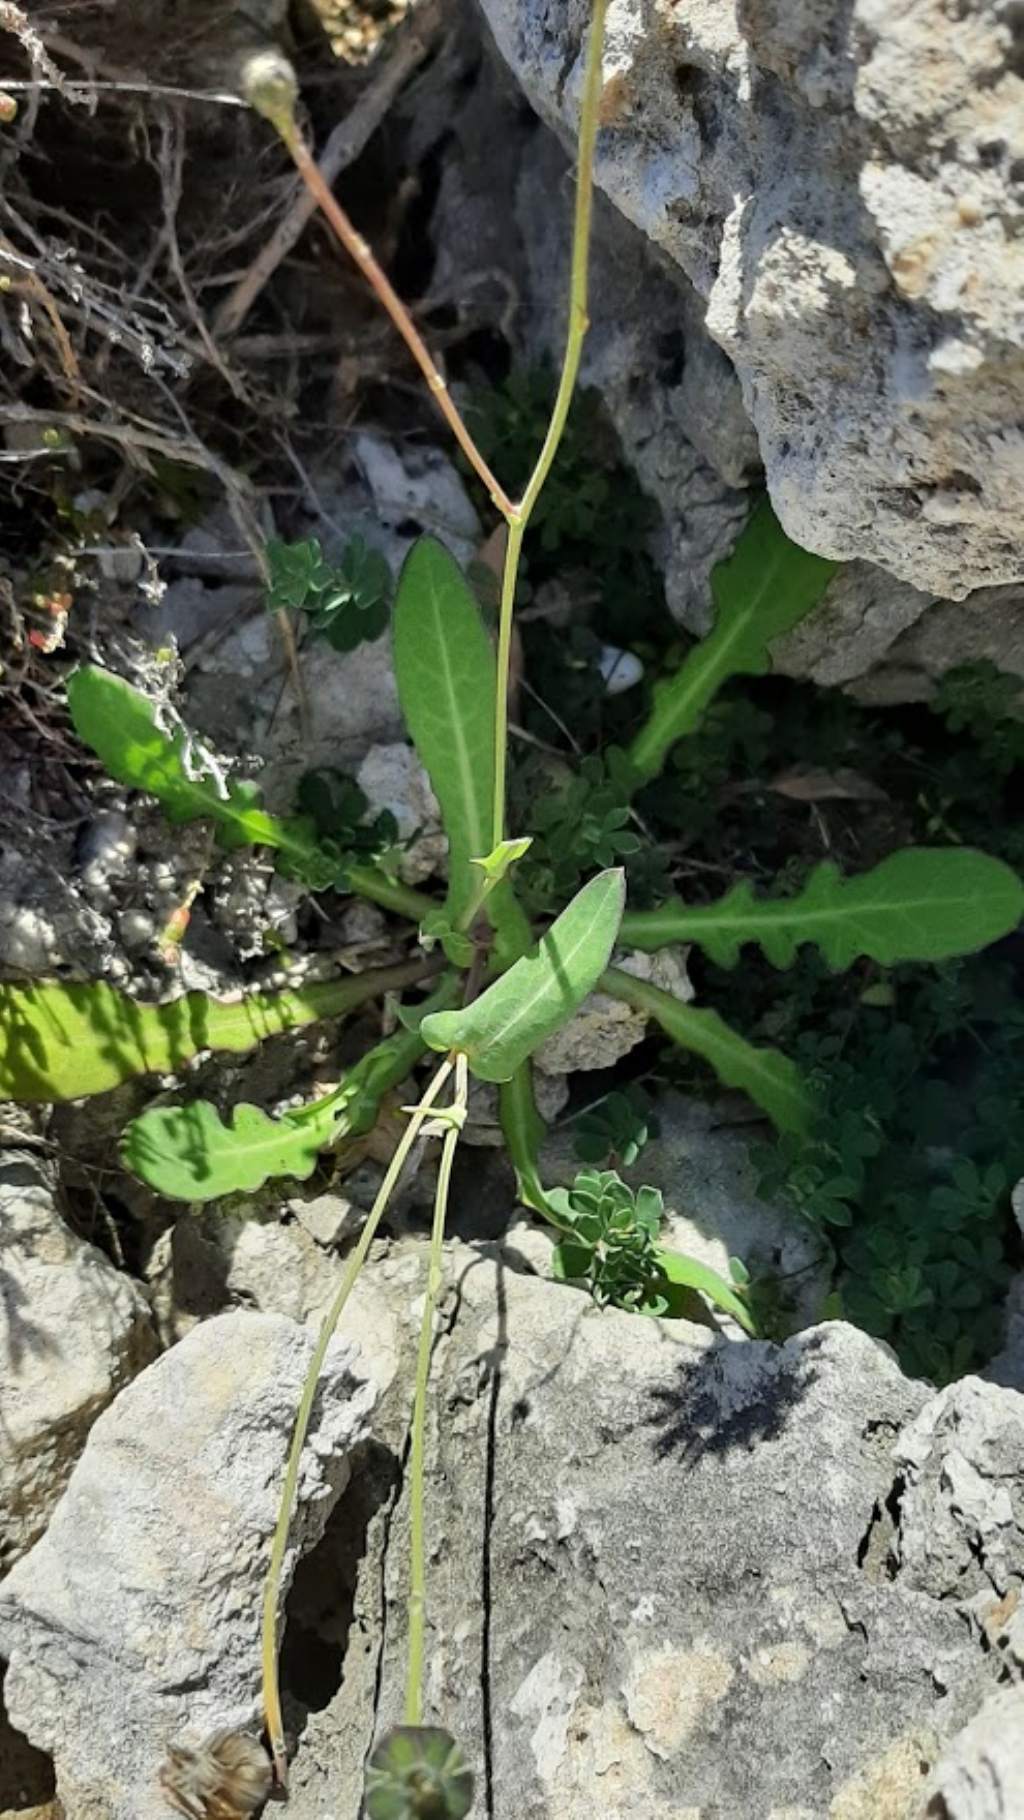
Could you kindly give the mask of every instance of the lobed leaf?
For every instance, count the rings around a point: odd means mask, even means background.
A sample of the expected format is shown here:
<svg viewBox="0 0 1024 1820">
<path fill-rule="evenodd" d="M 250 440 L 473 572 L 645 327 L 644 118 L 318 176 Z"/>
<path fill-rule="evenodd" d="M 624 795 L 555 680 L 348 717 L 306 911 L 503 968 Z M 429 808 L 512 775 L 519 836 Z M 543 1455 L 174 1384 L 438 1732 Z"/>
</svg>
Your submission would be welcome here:
<svg viewBox="0 0 1024 1820">
<path fill-rule="evenodd" d="M 274 1119 L 257 1106 L 242 1102 L 225 1119 L 210 1102 L 200 1100 L 172 1107 L 150 1109 L 127 1127 L 121 1153 L 125 1165 L 162 1196 L 189 1201 L 207 1201 L 235 1192 L 253 1192 L 271 1177 L 286 1176 L 304 1180 L 314 1171 L 320 1151 L 333 1139 L 344 1109 L 331 1095 L 322 1101 L 323 1112 L 316 1118 L 287 1115 Z"/>
<path fill-rule="evenodd" d="M 809 1129 L 815 1113 L 813 1098 L 796 1065 L 780 1051 L 752 1046 L 713 1011 L 685 1004 L 663 990 L 611 966 L 601 978 L 601 990 L 649 1013 L 676 1043 L 706 1060 L 726 1085 L 744 1090 L 766 1113 L 779 1130 L 803 1133 Z"/>
<path fill-rule="evenodd" d="M 478 998 L 460 1010 L 431 1015 L 423 1021 L 422 1032 L 430 1047 L 440 1050 L 456 1049 L 465 1054 L 476 1077 L 493 1082 L 508 1082 L 537 1046 L 571 1017 L 606 968 L 621 920 L 625 891 L 622 869 L 600 873 L 582 889 L 552 925 L 532 953 L 520 959 Z"/>
<path fill-rule="evenodd" d="M 424 974 L 423 963 L 414 962 L 370 971 L 358 976 L 224 1002 L 197 991 L 158 1005 L 142 1004 L 103 982 L 72 984 L 45 982 L 0 985 L 0 1100 L 55 1102 L 101 1094 L 138 1075 L 176 1073 L 201 1051 L 245 1052 L 270 1035 L 344 1014 L 384 991 L 399 990 Z"/>
<path fill-rule="evenodd" d="M 714 629 L 687 657 L 677 673 L 655 685 L 652 713 L 629 747 L 628 758 L 644 780 L 657 776 L 673 743 L 696 727 L 706 707 L 727 679 L 735 675 L 763 675 L 771 669 L 771 643 L 797 625 L 815 607 L 839 565 L 802 549 L 785 535 L 767 498 L 756 507 L 729 557 L 712 571 L 711 588 L 716 610 Z"/>
<path fill-rule="evenodd" d="M 846 879 L 830 861 L 819 864 L 798 896 L 782 899 L 757 899 L 748 880 L 738 884 L 718 903 L 691 908 L 677 899 L 653 911 L 626 914 L 621 937 L 629 945 L 650 951 L 680 941 L 696 941 L 719 966 L 734 967 L 745 942 L 756 943 L 776 968 L 791 967 L 801 944 L 814 943 L 834 971 L 865 955 L 887 967 L 905 961 L 937 961 L 979 950 L 1014 930 L 1024 914 L 1024 887 L 1015 873 L 1001 861 L 970 849 L 909 848 L 894 854 L 868 872 Z"/>
<path fill-rule="evenodd" d="M 272 1118 L 255 1105 L 241 1104 L 226 1121 L 209 1102 L 198 1101 L 182 1106 L 152 1108 L 127 1126 L 122 1144 L 123 1163 L 156 1191 L 174 1200 L 205 1201 L 238 1191 L 252 1192 L 271 1177 L 284 1176 L 306 1179 L 314 1169 L 319 1152 L 331 1144 L 367 1131 L 375 1122 L 383 1095 L 404 1081 L 425 1047 L 417 1026 L 422 1015 L 450 999 L 454 982 L 448 977 L 416 1014 L 407 1013 L 408 1023 L 364 1055 L 332 1093 L 297 1110 Z"/>
</svg>

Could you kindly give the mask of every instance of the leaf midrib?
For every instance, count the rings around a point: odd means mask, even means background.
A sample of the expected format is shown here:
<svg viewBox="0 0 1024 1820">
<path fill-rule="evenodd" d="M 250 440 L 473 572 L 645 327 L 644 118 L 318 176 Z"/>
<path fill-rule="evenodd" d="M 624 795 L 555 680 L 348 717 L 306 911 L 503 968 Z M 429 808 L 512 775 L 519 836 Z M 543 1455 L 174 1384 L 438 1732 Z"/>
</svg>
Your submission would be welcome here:
<svg viewBox="0 0 1024 1820">
<path fill-rule="evenodd" d="M 538 969 L 543 976 L 508 1020 L 488 1042 L 488 1047 L 508 1041 L 512 1032 L 526 1019 L 546 994 L 545 976 L 550 979 L 553 970 L 549 967 L 544 949 L 557 928 L 557 923 L 540 942 L 538 953 L 524 962 L 516 963 L 506 976 L 504 983 L 511 991 L 517 967 Z M 562 972 L 568 973 L 574 960 L 591 936 L 604 905 L 604 899 L 608 894 L 608 888 L 604 886 L 598 908 L 590 912 L 588 905 L 588 922 L 582 929 L 571 950 L 564 954 L 559 953 L 559 965 Z M 600 972 L 604 964 L 603 960 L 596 972 Z"/>
<path fill-rule="evenodd" d="M 481 808 L 462 717 L 458 710 L 459 705 L 447 640 L 445 636 L 440 600 L 434 577 L 430 577 L 430 600 L 436 628 L 436 637 L 449 707 L 445 722 L 446 730 L 451 737 L 464 798 L 471 812 L 467 815 L 467 858 L 474 841 L 481 846 L 481 858 L 486 850 L 487 807 Z M 452 829 L 448 836 L 450 845 L 454 845 Z"/>
</svg>

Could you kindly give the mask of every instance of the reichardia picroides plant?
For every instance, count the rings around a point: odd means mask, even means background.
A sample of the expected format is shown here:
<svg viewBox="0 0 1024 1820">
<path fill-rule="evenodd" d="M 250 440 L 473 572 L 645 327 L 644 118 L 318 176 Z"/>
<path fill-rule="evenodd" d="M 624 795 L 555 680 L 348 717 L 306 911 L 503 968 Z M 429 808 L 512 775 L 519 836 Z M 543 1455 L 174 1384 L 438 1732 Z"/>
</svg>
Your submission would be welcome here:
<svg viewBox="0 0 1024 1820">
<path fill-rule="evenodd" d="M 505 826 L 512 614 L 524 534 L 555 458 L 575 385 L 586 327 L 592 175 L 602 87 L 602 44 L 607 0 L 594 0 L 581 103 L 569 314 L 564 361 L 547 433 L 522 497 L 513 500 L 487 467 L 406 310 L 320 176 L 295 124 L 293 82 L 277 65 L 253 84 L 252 101 L 273 123 L 327 216 L 403 334 L 459 444 L 507 524 L 496 642 L 491 640 L 471 586 L 440 542 L 421 538 L 403 566 L 390 623 L 403 720 L 436 794 L 449 852 L 444 903 L 406 887 L 369 853 L 326 839 L 311 816 L 277 817 L 262 808 L 258 788 L 207 766 L 201 747 L 144 694 L 99 667 L 85 664 L 68 681 L 74 728 L 116 780 L 156 798 L 172 822 L 209 821 L 223 845 L 268 848 L 294 879 L 360 894 L 410 921 L 422 940 L 415 960 L 354 979 L 222 1004 L 196 993 L 160 1006 L 141 1006 L 104 984 L 0 986 L 0 1096 L 48 1101 L 100 1092 L 136 1074 L 179 1071 L 199 1051 L 247 1049 L 267 1035 L 428 983 L 428 996 L 401 1006 L 397 1030 L 356 1062 L 332 1093 L 278 1116 L 244 1103 L 227 1120 L 206 1100 L 151 1107 L 125 1130 L 123 1162 L 162 1195 L 194 1204 L 258 1186 L 272 1177 L 309 1178 L 323 1151 L 344 1145 L 372 1127 L 384 1101 L 431 1051 L 440 1059 L 414 1106 L 321 1329 L 296 1418 L 263 1603 L 263 1685 L 267 1734 L 278 1783 L 286 1783 L 286 1749 L 278 1681 L 280 1587 L 302 1451 L 324 1354 L 419 1135 L 439 1138 L 441 1151 L 415 1379 L 410 1456 L 411 1543 L 405 1719 L 373 1751 L 364 1792 L 369 1820 L 451 1820 L 470 1811 L 473 1781 L 454 1739 L 423 1720 L 426 1589 L 423 1507 L 426 1401 L 450 1179 L 472 1078 L 498 1085 L 503 1130 L 523 1201 L 558 1230 L 558 1274 L 627 1310 L 670 1317 L 686 1310 L 695 1291 L 753 1331 L 743 1287 L 659 1244 L 660 1201 L 649 1189 L 629 1190 L 613 1171 L 583 1170 L 569 1190 L 545 1187 L 539 1162 L 544 1128 L 534 1104 L 530 1056 L 597 988 L 639 1010 L 754 1101 L 781 1134 L 806 1131 L 814 1100 L 795 1063 L 778 1051 L 753 1045 L 709 1008 L 687 1004 L 615 966 L 612 951 L 694 942 L 721 965 L 735 966 L 752 943 L 780 970 L 809 942 L 838 970 L 865 955 L 885 965 L 971 953 L 1013 929 L 1024 911 L 1024 889 L 1005 864 L 964 847 L 906 849 L 853 879 L 822 863 L 795 896 L 759 899 L 746 884 L 699 908 L 674 898 L 651 910 L 627 911 L 622 870 L 597 870 L 543 929 L 533 927 L 516 892 L 516 868 L 531 840 Z M 764 500 L 713 579 L 714 629 L 657 688 L 649 717 L 615 767 L 626 798 L 654 778 L 730 677 L 767 672 L 773 643 L 815 608 L 836 566 L 791 544 Z M 364 557 L 338 587 L 310 551 L 293 563 L 276 553 L 277 584 L 344 647 L 380 627 L 385 582 Z"/>
</svg>

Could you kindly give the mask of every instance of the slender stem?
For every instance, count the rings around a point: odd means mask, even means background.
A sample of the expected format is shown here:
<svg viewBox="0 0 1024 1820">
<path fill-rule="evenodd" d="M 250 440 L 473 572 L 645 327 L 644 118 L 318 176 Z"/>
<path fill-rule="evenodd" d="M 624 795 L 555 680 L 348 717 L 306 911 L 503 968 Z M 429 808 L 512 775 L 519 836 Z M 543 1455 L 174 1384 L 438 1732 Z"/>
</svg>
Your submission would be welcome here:
<svg viewBox="0 0 1024 1820">
<path fill-rule="evenodd" d="M 505 838 L 505 815 L 507 790 L 508 710 L 514 606 L 519 564 L 526 525 L 525 519 L 509 524 L 504 557 L 499 613 L 496 678 L 493 812 L 492 817 L 492 849 Z"/>
<path fill-rule="evenodd" d="M 426 1569 L 424 1504 L 426 1407 L 435 1317 L 442 1281 L 442 1249 L 451 1176 L 456 1147 L 465 1116 L 468 1093 L 468 1075 L 465 1055 L 456 1056 L 456 1090 L 443 1143 L 436 1189 L 426 1291 L 420 1331 L 411 1436 L 410 1469 L 410 1521 L 411 1533 L 410 1586 L 408 1606 L 408 1658 L 404 1723 L 418 1727 L 422 1721 L 426 1612 Z"/>
<path fill-rule="evenodd" d="M 278 1676 L 278 1612 L 281 1576 L 286 1552 L 301 1458 L 322 1366 L 331 1339 L 417 1135 L 452 1070 L 452 1061 L 444 1060 L 413 1112 L 394 1154 L 335 1297 L 323 1321 L 303 1387 L 285 1473 L 263 1601 L 262 1640 L 263 1700 L 267 1735 L 277 1781 L 282 1788 L 286 1785 L 287 1761 Z"/>
<path fill-rule="evenodd" d="M 534 470 L 509 526 L 503 572 L 499 623 L 497 688 L 496 695 L 493 833 L 494 846 L 504 838 L 508 715 L 508 681 L 515 591 L 523 534 L 550 471 L 562 439 L 579 370 L 584 338 L 588 327 L 588 286 L 594 155 L 599 121 L 604 30 L 609 0 L 594 0 L 586 60 L 579 129 L 568 321 L 562 371 L 548 429 Z"/>
<path fill-rule="evenodd" d="M 417 328 L 408 309 L 395 291 L 366 241 L 359 235 L 321 173 L 318 165 L 295 127 L 280 133 L 303 180 L 343 246 L 359 267 L 417 362 L 439 409 L 468 460 L 500 513 L 511 522 L 516 508 L 486 462 L 448 392 L 447 385 Z"/>
</svg>

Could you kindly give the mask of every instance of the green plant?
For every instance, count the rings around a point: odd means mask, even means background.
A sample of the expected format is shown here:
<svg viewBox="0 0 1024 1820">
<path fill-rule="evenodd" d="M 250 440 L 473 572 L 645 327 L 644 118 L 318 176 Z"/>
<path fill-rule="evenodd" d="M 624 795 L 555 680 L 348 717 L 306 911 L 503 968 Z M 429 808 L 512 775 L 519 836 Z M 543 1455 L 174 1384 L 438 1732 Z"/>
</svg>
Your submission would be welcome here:
<svg viewBox="0 0 1024 1820">
<path fill-rule="evenodd" d="M 999 1334 L 992 1311 L 1011 1279 L 1015 1228 L 1009 1191 L 1024 1170 L 1024 1016 L 1005 965 L 984 958 L 947 964 L 935 973 L 902 967 L 887 977 L 884 992 L 868 987 L 854 1023 L 845 1004 L 831 1003 L 827 981 L 817 980 L 802 1009 L 798 1049 L 815 1095 L 815 1113 L 808 1133 L 786 1136 L 759 1154 L 761 1191 L 816 1227 L 835 1257 L 837 1291 L 833 1308 L 895 1346 L 907 1371 L 943 1382 L 983 1364 Z"/>
<path fill-rule="evenodd" d="M 295 1422 L 265 1594 L 263 1638 L 264 1705 L 277 1778 L 285 1781 L 285 1749 L 277 1676 L 280 1581 L 303 1446 L 323 1356 L 418 1136 L 440 1137 L 442 1149 L 416 1373 L 410 1459 L 411 1544 L 406 1726 L 375 1756 L 366 1794 L 371 1813 L 404 1819 L 465 1813 L 467 1782 L 447 1735 L 422 1727 L 425 1585 L 423 1498 L 426 1395 L 450 1178 L 471 1076 L 498 1084 L 503 1129 L 523 1200 L 557 1228 L 559 1267 L 602 1300 L 642 1312 L 680 1313 L 698 1293 L 753 1330 L 746 1288 L 659 1244 L 660 1202 L 651 1189 L 630 1190 L 613 1171 L 583 1173 L 567 1191 L 544 1186 L 539 1159 L 543 1128 L 533 1100 L 530 1057 L 540 1042 L 566 1022 L 596 985 L 654 1019 L 677 1045 L 707 1060 L 723 1082 L 744 1088 L 784 1134 L 807 1135 L 818 1111 L 814 1087 L 791 1057 L 748 1041 L 714 1011 L 690 1005 L 610 964 L 616 940 L 651 949 L 684 939 L 733 964 L 743 943 L 758 944 L 776 966 L 791 966 L 802 944 L 814 942 L 832 966 L 847 966 L 866 953 L 887 961 L 972 951 L 1017 924 L 1024 894 L 1007 866 L 967 849 L 907 851 L 849 882 L 826 866 L 792 897 L 760 899 L 740 888 L 713 905 L 624 912 L 623 844 L 632 796 L 659 775 L 679 738 L 692 734 L 728 677 L 768 672 L 771 642 L 814 608 L 835 566 L 792 545 L 763 501 L 714 581 L 715 629 L 655 691 L 652 710 L 627 749 L 585 781 L 571 879 L 558 869 L 556 821 L 547 828 L 547 880 L 529 908 L 553 922 L 535 931 L 517 884 L 532 853 L 530 836 L 508 839 L 506 821 L 512 623 L 524 534 L 544 491 L 567 421 L 585 331 L 591 186 L 606 0 L 596 0 L 587 53 L 566 354 L 548 427 L 520 499 L 503 490 L 451 401 L 410 318 L 322 179 L 296 130 L 288 81 L 274 77 L 252 96 L 281 134 L 311 190 L 405 337 L 473 469 L 508 523 L 495 651 L 467 580 L 440 544 L 424 538 L 410 552 L 399 580 L 392 621 L 396 681 L 405 722 L 438 800 L 448 846 L 448 889 L 443 905 L 398 883 L 358 845 L 363 822 L 350 791 L 326 809 L 319 792 L 295 818 L 267 814 L 254 783 L 227 777 L 169 713 L 112 676 L 86 665 L 71 678 L 68 698 L 76 730 L 120 781 L 157 797 L 173 821 L 210 820 L 223 842 L 271 847 L 291 874 L 315 888 L 353 890 L 410 919 L 446 962 L 427 1000 L 401 1006 L 397 1031 L 363 1055 L 332 1094 L 277 1116 L 242 1103 L 226 1121 L 209 1102 L 154 1106 L 128 1125 L 122 1154 L 129 1167 L 162 1193 L 194 1203 L 281 1175 L 308 1177 L 321 1150 L 367 1130 L 387 1094 L 432 1050 L 441 1058 L 414 1106 L 321 1330 Z M 334 613 L 317 549 L 278 550 L 273 608 L 328 611 L 327 625 L 366 626 L 379 601 L 360 599 L 355 580 Z M 52 1072 L 55 1037 L 40 1016 L 31 1025 L 38 1070 Z M 325 815 L 336 811 L 348 836 L 324 835 Z M 912 1305 L 916 1284 L 903 1277 L 892 1290 Z M 593 807 L 608 780 L 616 797 Z M 125 1079 L 139 1053 L 118 1060 Z M 593 864 L 606 867 L 574 890 Z"/>
<path fill-rule="evenodd" d="M 631 823 L 630 797 L 636 782 L 623 754 L 613 746 L 601 758 L 595 755 L 583 759 L 576 773 L 567 770 L 533 801 L 531 849 L 524 859 L 520 892 L 525 907 L 533 914 L 542 914 L 565 899 L 582 877 L 594 867 L 628 862 L 643 851 L 643 843 Z"/>
<path fill-rule="evenodd" d="M 582 1161 L 593 1164 L 607 1162 L 615 1166 L 631 1167 L 637 1160 L 650 1138 L 658 1134 L 658 1124 L 648 1095 L 634 1084 L 623 1091 L 613 1090 L 577 1116 L 573 1124 L 574 1145 L 577 1155 Z"/>
<path fill-rule="evenodd" d="M 303 773 L 298 785 L 297 804 L 301 813 L 309 817 L 322 850 L 337 853 L 340 865 L 343 856 L 359 859 L 378 859 L 387 868 L 383 857 L 398 843 L 398 826 L 390 810 L 381 810 L 373 819 L 368 818 L 369 801 L 354 778 L 336 768 L 320 767 Z"/>
<path fill-rule="evenodd" d="M 570 1188 L 550 1190 L 546 1199 L 565 1232 L 554 1252 L 554 1273 L 564 1281 L 584 1283 L 598 1304 L 655 1316 L 690 1313 L 692 1291 L 699 1290 L 717 1307 L 737 1320 L 749 1333 L 755 1330 L 744 1296 L 709 1267 L 662 1250 L 656 1243 L 663 1219 L 662 1193 L 650 1187 L 630 1188 L 614 1170 L 579 1172 Z"/>
<path fill-rule="evenodd" d="M 1000 776 L 1024 763 L 1024 722 L 1019 717 L 1022 701 L 1022 685 L 1019 677 L 1004 674 L 991 662 L 981 661 L 948 671 L 939 681 L 933 705 L 952 732 L 970 731 L 978 745 L 981 758 Z"/>
<path fill-rule="evenodd" d="M 336 563 L 326 561 L 317 538 L 290 543 L 277 539 L 269 540 L 266 551 L 268 569 L 267 606 L 271 612 L 300 611 L 305 612 L 312 632 L 341 653 L 380 636 L 387 627 L 393 583 L 389 565 L 380 553 L 369 548 L 360 536 L 349 539 Z"/>
</svg>

